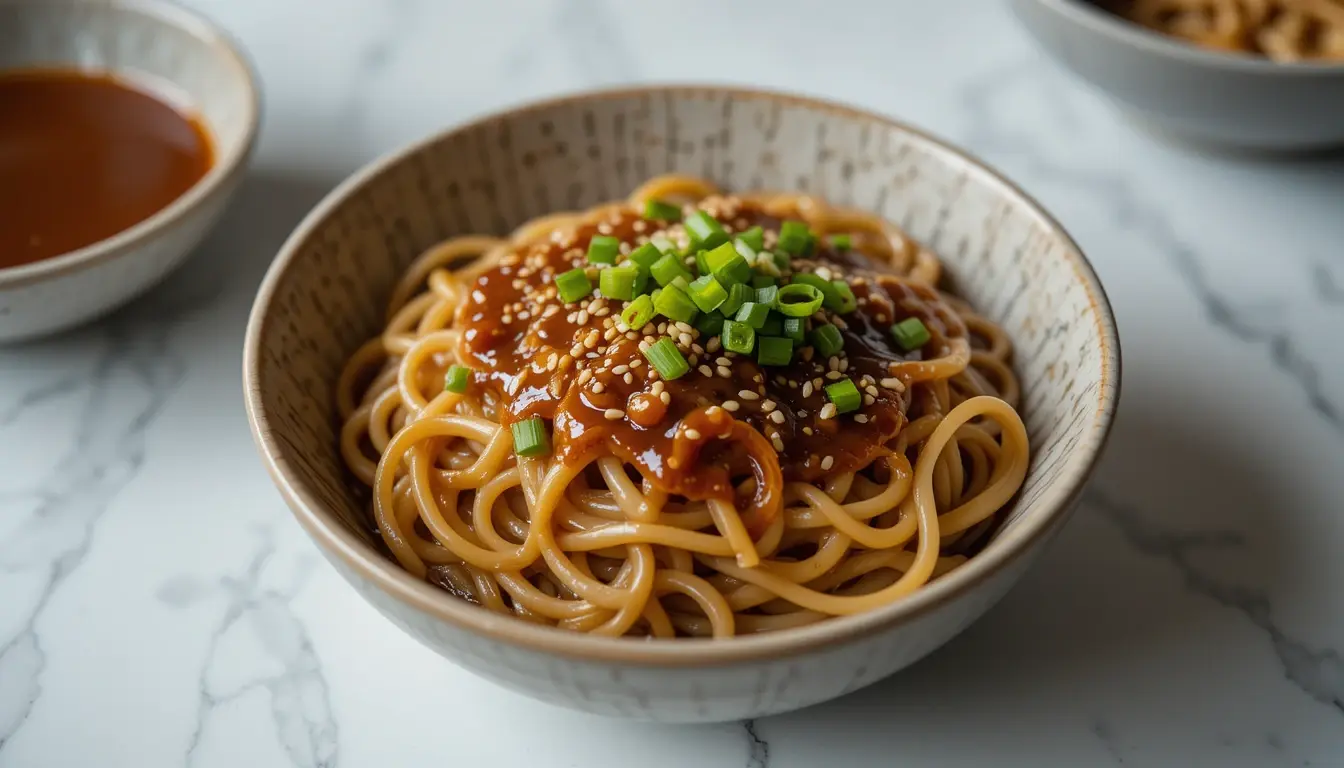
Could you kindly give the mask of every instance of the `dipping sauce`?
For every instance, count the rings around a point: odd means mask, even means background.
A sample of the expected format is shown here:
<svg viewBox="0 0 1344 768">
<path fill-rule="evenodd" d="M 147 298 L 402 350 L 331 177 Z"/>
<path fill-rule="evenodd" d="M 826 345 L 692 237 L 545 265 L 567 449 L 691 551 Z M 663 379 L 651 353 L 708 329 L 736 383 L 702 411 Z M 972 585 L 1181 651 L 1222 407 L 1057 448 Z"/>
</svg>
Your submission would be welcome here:
<svg viewBox="0 0 1344 768">
<path fill-rule="evenodd" d="M 109 75 L 74 71 L 19 71 L 0 74 L 0 268 L 23 265 L 76 250 L 124 231 L 172 203 L 207 173 L 214 159 L 207 131 L 198 120 L 151 95 Z"/>
</svg>

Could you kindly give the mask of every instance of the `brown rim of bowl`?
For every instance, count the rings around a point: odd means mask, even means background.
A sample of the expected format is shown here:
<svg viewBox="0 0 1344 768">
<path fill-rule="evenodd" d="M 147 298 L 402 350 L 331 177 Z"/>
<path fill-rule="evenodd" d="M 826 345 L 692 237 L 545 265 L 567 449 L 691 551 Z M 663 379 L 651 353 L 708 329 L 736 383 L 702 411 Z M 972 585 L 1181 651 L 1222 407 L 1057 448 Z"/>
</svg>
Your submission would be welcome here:
<svg viewBox="0 0 1344 768">
<path fill-rule="evenodd" d="M 1101 453 L 1115 415 L 1121 371 L 1118 333 L 1106 294 L 1090 264 L 1064 229 L 1031 197 L 988 166 L 944 142 L 894 119 L 837 103 L 769 90 L 697 85 L 662 85 L 581 92 L 504 109 L 430 136 L 373 161 L 340 184 L 308 214 L 282 246 L 260 286 L 246 329 L 243 366 L 245 405 L 253 436 L 267 469 L 298 521 L 321 547 L 400 602 L 470 632 L 540 652 L 574 658 L 661 667 L 712 666 L 795 654 L 822 646 L 848 642 L 931 611 L 963 595 L 1029 550 L 1029 545 L 1050 535 L 1068 519 Z M 1084 460 L 1064 475 L 1037 505 L 1045 507 L 959 568 L 908 597 L 872 611 L 829 619 L 809 626 L 723 640 L 689 638 L 641 642 L 578 633 L 530 623 L 480 609 L 412 576 L 324 513 L 320 499 L 306 487 L 282 456 L 282 449 L 268 425 L 258 381 L 259 348 L 269 320 L 271 301 L 286 277 L 286 267 L 313 231 L 353 193 L 390 167 L 452 135 L 516 116 L 568 104 L 655 95 L 711 95 L 779 102 L 878 123 L 903 131 L 1004 193 L 1022 198 L 1033 216 L 1068 245 L 1066 254 L 1098 314 L 1097 332 L 1102 346 L 1102 378 L 1098 393 L 1100 401 L 1089 435 L 1074 451 L 1084 453 Z"/>
<path fill-rule="evenodd" d="M 162 228 L 183 216 L 211 196 L 247 162 L 254 147 L 262 111 L 260 90 L 254 68 L 241 47 L 227 32 L 206 17 L 171 0 L 64 0 L 63 4 L 69 6 L 87 5 L 137 11 L 184 30 L 205 44 L 219 50 L 236 68 L 248 96 L 248 115 L 239 150 L 223 162 L 215 162 L 203 177 L 172 202 L 149 217 L 116 234 L 78 249 L 28 264 L 0 269 L 0 290 L 21 287 L 97 265 L 139 248 L 159 234 Z M 0 6 L 43 5 L 59 5 L 41 0 L 0 0 Z M 215 126 L 205 125 L 213 132 Z"/>
<path fill-rule="evenodd" d="M 1187 42 L 1128 20 L 1097 6 L 1090 0 L 1027 0 L 1054 10 L 1078 25 L 1092 29 L 1100 34 L 1116 37 L 1149 53 L 1181 60 L 1186 63 L 1216 68 L 1229 68 L 1263 76 L 1344 76 L 1344 62 L 1337 63 L 1317 61 L 1281 62 L 1250 53 L 1218 51 Z"/>
</svg>

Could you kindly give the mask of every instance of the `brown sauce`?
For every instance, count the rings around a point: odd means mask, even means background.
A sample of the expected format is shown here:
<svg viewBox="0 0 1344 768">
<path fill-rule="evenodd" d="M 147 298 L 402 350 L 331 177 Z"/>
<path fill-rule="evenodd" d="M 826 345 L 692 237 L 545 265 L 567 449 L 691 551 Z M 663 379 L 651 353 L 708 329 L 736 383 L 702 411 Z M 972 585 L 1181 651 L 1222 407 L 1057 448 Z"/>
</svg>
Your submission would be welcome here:
<svg viewBox="0 0 1344 768">
<path fill-rule="evenodd" d="M 172 203 L 205 175 L 214 162 L 209 136 L 200 121 L 149 95 L 107 75 L 72 71 L 24 71 L 0 73 L 0 268 L 20 266 L 56 256 L 99 242 L 135 225 Z"/>
</svg>

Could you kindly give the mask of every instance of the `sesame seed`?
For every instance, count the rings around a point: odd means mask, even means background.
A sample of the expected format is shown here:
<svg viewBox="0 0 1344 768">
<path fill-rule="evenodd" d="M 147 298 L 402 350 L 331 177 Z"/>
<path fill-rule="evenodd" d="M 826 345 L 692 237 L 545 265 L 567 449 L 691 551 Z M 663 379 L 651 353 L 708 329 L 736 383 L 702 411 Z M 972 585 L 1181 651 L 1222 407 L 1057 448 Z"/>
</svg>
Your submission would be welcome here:
<svg viewBox="0 0 1344 768">
<path fill-rule="evenodd" d="M 701 440 L 701 435 L 699 431 L 692 428 L 687 428 L 684 433 L 687 438 L 691 440 Z"/>
<path fill-rule="evenodd" d="M 651 346 L 651 342 L 646 338 L 639 341 L 638 347 L 641 352 L 645 351 Z"/>
<path fill-rule="evenodd" d="M 693 338 L 690 333 L 684 332 L 679 335 L 678 340 L 681 345 L 688 347 L 692 344 Z"/>
<path fill-rule="evenodd" d="M 656 380 L 651 386 L 651 392 L 656 395 L 660 393 L 664 390 L 665 386 L 664 382 L 660 380 Z"/>
<path fill-rule="evenodd" d="M 574 357 L 578 357 L 583 354 L 583 348 L 581 344 L 577 343 L 570 348 L 570 355 Z"/>
<path fill-rule="evenodd" d="M 903 388 L 900 380 L 894 377 L 887 377 L 882 379 L 880 383 L 883 388 L 894 389 Z"/>
<path fill-rule="evenodd" d="M 710 353 L 715 353 L 721 349 L 721 342 L 720 337 L 716 336 L 707 341 L 706 351 Z"/>
<path fill-rule="evenodd" d="M 734 412 L 739 411 L 740 405 L 737 401 L 733 400 L 728 400 L 724 402 L 722 407 L 726 410 L 730 412 Z"/>
<path fill-rule="evenodd" d="M 872 405 L 875 403 L 875 399 L 873 396 L 864 394 L 863 399 L 864 405 Z"/>
<path fill-rule="evenodd" d="M 718 366 L 717 371 L 718 375 L 723 378 L 731 378 L 731 372 L 729 368 L 722 366 Z"/>
<path fill-rule="evenodd" d="M 803 384 L 802 388 L 801 393 L 803 397 L 807 397 L 811 395 L 813 391 L 813 385 L 811 381 L 808 381 Z"/>
<path fill-rule="evenodd" d="M 821 466 L 822 470 L 829 470 L 833 466 L 834 462 L 833 456 L 828 455 L 822 459 Z"/>
<path fill-rule="evenodd" d="M 866 424 L 869 420 L 867 415 L 861 413 L 855 415 L 854 419 L 857 423 Z"/>
<path fill-rule="evenodd" d="M 619 375 L 626 373 L 629 369 L 629 366 L 625 364 L 621 364 L 614 367 L 612 370 L 613 373 Z"/>
<path fill-rule="evenodd" d="M 604 411 L 604 417 L 608 420 L 619 420 L 625 417 L 625 412 L 620 409 L 611 408 Z"/>
<path fill-rule="evenodd" d="M 723 356 L 719 356 L 715 362 L 719 365 L 726 366 L 730 366 L 733 362 L 728 358 Z"/>
<path fill-rule="evenodd" d="M 579 386 L 585 385 L 592 376 L 592 371 L 587 369 L 580 371 L 577 381 Z"/>
<path fill-rule="evenodd" d="M 628 385 L 633 383 L 633 374 L 627 372 L 623 378 L 624 383 Z"/>
<path fill-rule="evenodd" d="M 782 411 L 775 410 L 775 411 L 770 412 L 769 416 L 770 420 L 777 424 L 783 424 L 785 421 L 785 417 Z"/>
<path fill-rule="evenodd" d="M 772 435 L 771 440 L 773 446 L 777 451 L 782 452 L 785 447 L 782 440 L 777 433 L 776 435 Z"/>
<path fill-rule="evenodd" d="M 813 429 L 809 426 L 804 426 L 802 431 L 806 434 L 810 436 L 814 434 Z"/>
<path fill-rule="evenodd" d="M 592 387 L 592 391 L 597 394 L 601 394 L 604 390 L 606 385 L 599 381 L 594 383 Z"/>
<path fill-rule="evenodd" d="M 834 356 L 829 357 L 827 362 L 829 370 L 834 371 L 839 370 L 839 357 L 832 355 Z"/>
<path fill-rule="evenodd" d="M 759 400 L 759 395 L 754 391 L 743 389 L 738 392 L 738 396 L 744 400 L 751 401 Z"/>
<path fill-rule="evenodd" d="M 629 364 L 630 369 L 635 369 L 641 366 L 644 362 L 640 359 L 637 358 L 632 360 Z"/>
<path fill-rule="evenodd" d="M 712 377 L 713 373 L 712 369 L 707 365 L 702 365 L 698 366 L 698 370 L 704 377 Z"/>
<path fill-rule="evenodd" d="M 819 414 L 820 418 L 824 420 L 830 419 L 834 417 L 836 413 L 836 406 L 832 403 L 826 403 L 822 408 Z"/>
<path fill-rule="evenodd" d="M 876 387 L 868 384 L 864 391 L 870 395 L 876 397 L 880 394 Z"/>
<path fill-rule="evenodd" d="M 772 399 L 767 399 L 761 403 L 761 407 L 764 412 L 769 412 L 774 411 L 777 405 Z"/>
<path fill-rule="evenodd" d="M 659 392 L 659 398 L 664 405 L 670 404 L 671 400 L 670 393 L 666 391 Z"/>
<path fill-rule="evenodd" d="M 679 321 L 675 323 L 675 328 L 683 333 L 689 333 L 694 330 L 692 326 L 687 323 Z"/>
</svg>

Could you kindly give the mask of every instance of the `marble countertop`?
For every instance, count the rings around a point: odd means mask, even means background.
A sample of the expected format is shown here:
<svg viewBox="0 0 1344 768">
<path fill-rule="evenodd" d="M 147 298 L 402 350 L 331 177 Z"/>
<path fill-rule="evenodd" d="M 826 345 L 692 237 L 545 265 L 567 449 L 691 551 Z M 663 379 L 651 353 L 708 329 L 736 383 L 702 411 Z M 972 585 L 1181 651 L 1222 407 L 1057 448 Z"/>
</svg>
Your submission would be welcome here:
<svg viewBox="0 0 1344 768">
<path fill-rule="evenodd" d="M 101 323 L 52 340 L 0 351 L 0 766 L 358 766 L 405 765 L 764 768 L 909 765 L 1344 766 L 1344 325 L 1344 160 L 1268 161 L 1211 157 L 1161 145 L 1118 121 L 1104 102 L 1043 61 L 998 2 L 841 0 L 774 2 L 768 15 L 746 4 L 688 0 L 670 6 L 607 0 L 416 1 L 195 0 L 247 45 L 265 82 L 267 108 L 256 164 L 225 222 L 187 266 L 152 295 Z M 682 80 L 756 84 L 828 96 L 899 116 L 948 137 L 1002 168 L 1054 211 L 1093 258 L 1119 314 L 1126 365 L 1121 419 L 1085 505 L 1046 557 L 994 611 L 946 648 L 897 677 L 823 707 L 751 723 L 689 728 L 615 722 L 553 708 L 496 688 L 442 661 L 378 616 L 328 568 L 285 509 L 256 457 L 243 415 L 239 370 L 244 319 L 262 272 L 290 227 L 340 178 L 377 155 L 447 125 L 534 97 L 608 84 Z M 669 41 L 695 40 L 714 54 L 694 55 Z"/>
</svg>

